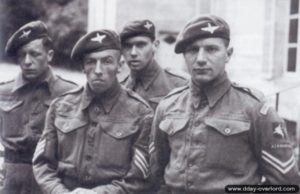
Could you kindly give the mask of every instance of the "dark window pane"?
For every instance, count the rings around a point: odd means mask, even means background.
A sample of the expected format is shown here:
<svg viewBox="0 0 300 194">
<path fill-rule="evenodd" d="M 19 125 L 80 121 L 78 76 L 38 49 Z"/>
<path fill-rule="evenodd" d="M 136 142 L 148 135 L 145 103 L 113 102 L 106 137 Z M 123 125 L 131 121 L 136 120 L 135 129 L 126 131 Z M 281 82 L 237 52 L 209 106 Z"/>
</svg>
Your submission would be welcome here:
<svg viewBox="0 0 300 194">
<path fill-rule="evenodd" d="M 297 52 L 297 48 L 289 48 L 288 51 L 288 64 L 287 71 L 290 72 L 295 72 L 296 70 L 296 62 Z"/>
<path fill-rule="evenodd" d="M 289 35 L 289 43 L 297 43 L 298 27 L 298 19 L 292 19 L 290 20 Z"/>
<path fill-rule="evenodd" d="M 298 13 L 299 4 L 299 0 L 291 0 L 290 14 L 294 14 Z"/>
</svg>

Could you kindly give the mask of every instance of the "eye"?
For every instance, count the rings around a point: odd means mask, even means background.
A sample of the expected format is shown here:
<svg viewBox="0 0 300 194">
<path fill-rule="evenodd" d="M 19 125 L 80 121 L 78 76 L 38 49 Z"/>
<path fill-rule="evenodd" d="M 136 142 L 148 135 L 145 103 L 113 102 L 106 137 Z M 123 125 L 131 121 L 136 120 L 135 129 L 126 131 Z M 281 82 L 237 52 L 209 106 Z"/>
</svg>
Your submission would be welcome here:
<svg viewBox="0 0 300 194">
<path fill-rule="evenodd" d="M 84 65 L 92 65 L 96 64 L 96 61 L 91 59 L 87 59 L 85 60 L 84 61 Z"/>
<path fill-rule="evenodd" d="M 34 51 L 32 51 L 31 50 L 30 55 L 34 57 L 38 57 L 38 56 L 42 55 L 42 53 Z"/>
<path fill-rule="evenodd" d="M 106 58 L 105 57 L 102 61 L 103 64 L 112 64 L 113 63 L 113 59 L 110 57 Z"/>
<path fill-rule="evenodd" d="M 127 43 L 124 43 L 122 46 L 123 49 L 127 50 L 131 49 L 132 45 Z"/>
<path fill-rule="evenodd" d="M 205 50 L 210 53 L 213 53 L 218 51 L 219 50 L 218 47 L 214 46 L 208 46 L 208 48 L 207 46 Z"/>
<path fill-rule="evenodd" d="M 199 47 L 193 46 L 191 47 L 187 47 L 186 52 L 190 54 L 195 54 L 199 52 Z"/>
<path fill-rule="evenodd" d="M 136 45 L 137 48 L 142 48 L 146 46 L 147 43 L 145 42 L 140 42 L 136 43 Z"/>
</svg>

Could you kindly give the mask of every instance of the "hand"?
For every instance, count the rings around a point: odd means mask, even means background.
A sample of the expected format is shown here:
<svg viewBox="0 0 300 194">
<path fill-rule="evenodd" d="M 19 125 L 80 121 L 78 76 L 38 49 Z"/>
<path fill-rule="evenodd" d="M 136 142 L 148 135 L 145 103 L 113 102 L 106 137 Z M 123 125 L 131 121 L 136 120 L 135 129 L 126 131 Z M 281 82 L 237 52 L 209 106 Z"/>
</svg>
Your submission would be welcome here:
<svg viewBox="0 0 300 194">
<path fill-rule="evenodd" d="M 69 194 L 98 194 L 94 191 L 89 189 L 82 188 L 78 188 L 74 190 Z"/>
</svg>

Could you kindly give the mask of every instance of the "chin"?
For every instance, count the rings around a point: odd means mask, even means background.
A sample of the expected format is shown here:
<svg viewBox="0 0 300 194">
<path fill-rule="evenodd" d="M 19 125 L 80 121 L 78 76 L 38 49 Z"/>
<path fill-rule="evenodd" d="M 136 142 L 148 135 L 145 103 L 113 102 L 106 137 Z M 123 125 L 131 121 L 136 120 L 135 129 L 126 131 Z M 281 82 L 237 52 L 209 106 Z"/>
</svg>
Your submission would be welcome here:
<svg viewBox="0 0 300 194">
<path fill-rule="evenodd" d="M 211 77 L 203 76 L 199 77 L 201 76 L 196 76 L 198 77 L 193 78 L 194 82 L 200 85 L 206 84 L 212 81 L 213 79 Z"/>
</svg>

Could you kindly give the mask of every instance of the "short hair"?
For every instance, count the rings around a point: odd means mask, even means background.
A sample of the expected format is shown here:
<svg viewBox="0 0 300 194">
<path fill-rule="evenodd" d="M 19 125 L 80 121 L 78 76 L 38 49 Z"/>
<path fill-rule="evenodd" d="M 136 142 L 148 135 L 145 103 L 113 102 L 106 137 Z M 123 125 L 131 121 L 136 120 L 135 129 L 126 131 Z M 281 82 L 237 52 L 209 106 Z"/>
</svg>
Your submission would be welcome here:
<svg viewBox="0 0 300 194">
<path fill-rule="evenodd" d="M 51 38 L 49 37 L 44 37 L 42 38 L 42 42 L 43 46 L 47 49 L 45 50 L 49 50 L 53 49 L 53 42 Z"/>
</svg>

